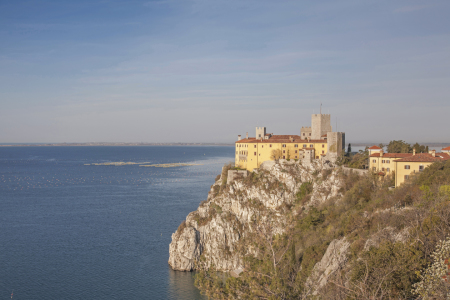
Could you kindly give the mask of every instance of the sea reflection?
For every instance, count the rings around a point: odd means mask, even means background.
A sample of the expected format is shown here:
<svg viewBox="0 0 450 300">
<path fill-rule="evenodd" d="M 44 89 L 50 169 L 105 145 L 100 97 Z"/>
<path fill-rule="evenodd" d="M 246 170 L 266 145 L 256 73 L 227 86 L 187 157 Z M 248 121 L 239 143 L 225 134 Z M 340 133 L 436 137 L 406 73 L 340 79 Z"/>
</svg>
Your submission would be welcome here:
<svg viewBox="0 0 450 300">
<path fill-rule="evenodd" d="M 194 280 L 195 272 L 188 272 L 174 271 L 169 266 L 169 289 L 168 293 L 169 295 L 169 299 L 207 299 L 207 297 L 200 294 L 200 292 L 194 285 Z"/>
</svg>

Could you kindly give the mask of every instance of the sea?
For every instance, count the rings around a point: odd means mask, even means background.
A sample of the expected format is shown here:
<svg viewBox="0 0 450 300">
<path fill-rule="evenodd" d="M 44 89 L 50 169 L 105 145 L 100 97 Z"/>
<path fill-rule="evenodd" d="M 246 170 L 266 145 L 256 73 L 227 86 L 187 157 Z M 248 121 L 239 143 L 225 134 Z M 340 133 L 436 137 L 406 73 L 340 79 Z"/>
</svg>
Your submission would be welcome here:
<svg viewBox="0 0 450 300">
<path fill-rule="evenodd" d="M 234 146 L 156 146 L 52 147 L 30 146 L 26 147 L 0 147 L 0 299 L 152 299 L 205 299 L 194 285 L 194 273 L 173 271 L 168 264 L 171 235 L 190 212 L 196 210 L 200 201 L 205 200 L 212 184 L 224 165 L 234 160 Z M 165 168 L 145 165 L 168 163 L 186 163 L 190 165 Z M 127 162 L 135 164 L 104 164 L 117 162 Z"/>
</svg>

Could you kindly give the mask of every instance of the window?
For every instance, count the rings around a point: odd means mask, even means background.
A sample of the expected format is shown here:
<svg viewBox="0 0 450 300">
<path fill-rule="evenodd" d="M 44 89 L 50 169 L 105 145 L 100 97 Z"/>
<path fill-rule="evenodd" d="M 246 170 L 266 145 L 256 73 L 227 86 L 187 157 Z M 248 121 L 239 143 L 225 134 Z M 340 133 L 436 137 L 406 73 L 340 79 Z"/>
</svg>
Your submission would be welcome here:
<svg viewBox="0 0 450 300">
<path fill-rule="evenodd" d="M 390 168 L 387 168 L 387 172 L 390 172 Z"/>
<path fill-rule="evenodd" d="M 385 160 L 382 160 L 382 163 L 385 163 Z"/>
<path fill-rule="evenodd" d="M 261 134 L 259 134 L 259 138 L 261 138 Z"/>
<path fill-rule="evenodd" d="M 313 148 L 315 146 L 312 144 L 311 143 L 310 148 Z"/>
<path fill-rule="evenodd" d="M 309 136 L 311 136 L 311 133 L 309 133 Z"/>
<path fill-rule="evenodd" d="M 255 148 L 258 146 L 255 144 L 254 147 Z"/>
<path fill-rule="evenodd" d="M 385 168 L 382 168 L 383 173 L 385 170 Z"/>
<path fill-rule="evenodd" d="M 294 147 L 297 148 L 298 148 L 298 144 L 295 144 Z"/>
<path fill-rule="evenodd" d="M 322 144 L 322 148 L 324 148 L 324 146 L 326 145 Z"/>
<path fill-rule="evenodd" d="M 406 165 L 405 164 L 404 169 L 410 169 L 410 165 Z"/>
<path fill-rule="evenodd" d="M 318 157 L 320 156 L 316 156 L 316 159 L 320 158 Z"/>
<path fill-rule="evenodd" d="M 295 153 L 297 153 L 297 150 L 295 150 Z"/>
<path fill-rule="evenodd" d="M 303 144 L 303 148 L 306 148 L 308 146 L 305 144 Z"/>
<path fill-rule="evenodd" d="M 322 154 L 324 154 L 324 151 L 322 149 Z"/>
<path fill-rule="evenodd" d="M 421 173 L 424 169 L 424 166 L 422 165 L 419 166 L 419 170 Z"/>
<path fill-rule="evenodd" d="M 285 150 L 283 150 L 283 153 L 285 153 Z"/>
<path fill-rule="evenodd" d="M 373 167 L 373 171 L 375 172 L 376 171 L 376 167 Z"/>
<path fill-rule="evenodd" d="M 295 159 L 297 159 L 297 156 L 295 156 Z"/>
<path fill-rule="evenodd" d="M 254 152 L 255 157 L 256 156 L 256 152 Z"/>
<path fill-rule="evenodd" d="M 282 144 L 282 147 L 285 148 L 286 146 L 286 144 Z"/>
<path fill-rule="evenodd" d="M 376 160 L 371 161 L 374 163 L 376 163 Z"/>
<path fill-rule="evenodd" d="M 389 164 L 390 162 L 390 160 L 388 160 L 385 162 Z"/>
<path fill-rule="evenodd" d="M 264 146 L 265 145 L 262 145 L 262 149 Z"/>
<path fill-rule="evenodd" d="M 285 159 L 285 156 L 283 156 L 283 159 Z"/>
<path fill-rule="evenodd" d="M 407 180 L 409 179 L 409 175 L 404 175 L 404 179 Z"/>
<path fill-rule="evenodd" d="M 270 144 L 269 147 L 272 147 L 272 144 Z"/>
</svg>

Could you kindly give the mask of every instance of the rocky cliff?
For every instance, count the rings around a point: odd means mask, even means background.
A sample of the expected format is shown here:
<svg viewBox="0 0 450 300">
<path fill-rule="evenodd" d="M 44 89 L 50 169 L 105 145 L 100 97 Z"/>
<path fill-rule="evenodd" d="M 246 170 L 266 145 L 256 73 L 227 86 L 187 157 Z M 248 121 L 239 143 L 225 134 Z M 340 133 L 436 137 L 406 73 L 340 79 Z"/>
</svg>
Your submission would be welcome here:
<svg viewBox="0 0 450 300">
<path fill-rule="evenodd" d="M 242 253 L 248 253 L 253 250 L 245 241 L 246 236 L 253 231 L 256 221 L 263 222 L 270 216 L 273 225 L 273 233 L 283 233 L 291 218 L 301 212 L 290 210 L 298 199 L 297 194 L 302 183 L 312 183 L 312 193 L 308 201 L 301 206 L 303 210 L 338 195 L 340 183 L 336 174 L 337 170 L 329 163 L 323 163 L 319 161 L 304 166 L 296 162 L 283 160 L 279 162 L 265 162 L 261 167 L 246 178 L 237 178 L 227 186 L 224 171 L 211 188 L 207 200 L 202 202 L 196 211 L 190 213 L 175 233 L 172 234 L 172 241 L 169 248 L 170 253 L 169 264 L 174 270 L 189 271 L 196 269 L 199 264 L 207 268 L 213 265 L 217 270 L 224 271 L 242 269 Z"/>
</svg>

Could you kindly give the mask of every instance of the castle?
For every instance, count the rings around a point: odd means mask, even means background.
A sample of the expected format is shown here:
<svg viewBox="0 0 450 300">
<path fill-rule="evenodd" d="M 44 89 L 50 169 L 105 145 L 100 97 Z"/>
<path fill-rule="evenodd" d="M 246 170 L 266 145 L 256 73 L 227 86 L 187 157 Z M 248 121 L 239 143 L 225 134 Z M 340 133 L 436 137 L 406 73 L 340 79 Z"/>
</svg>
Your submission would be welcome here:
<svg viewBox="0 0 450 300">
<path fill-rule="evenodd" d="M 314 159 L 322 159 L 334 161 L 344 152 L 345 144 L 345 132 L 332 132 L 331 117 L 329 114 L 313 114 L 311 120 L 311 127 L 302 127 L 300 131 L 300 135 L 276 135 L 266 132 L 266 127 L 256 127 L 255 137 L 248 137 L 248 132 L 243 140 L 238 134 L 238 141 L 235 142 L 235 166 L 250 171 L 259 167 L 264 161 L 282 159 L 290 159 L 308 162 Z"/>
</svg>

